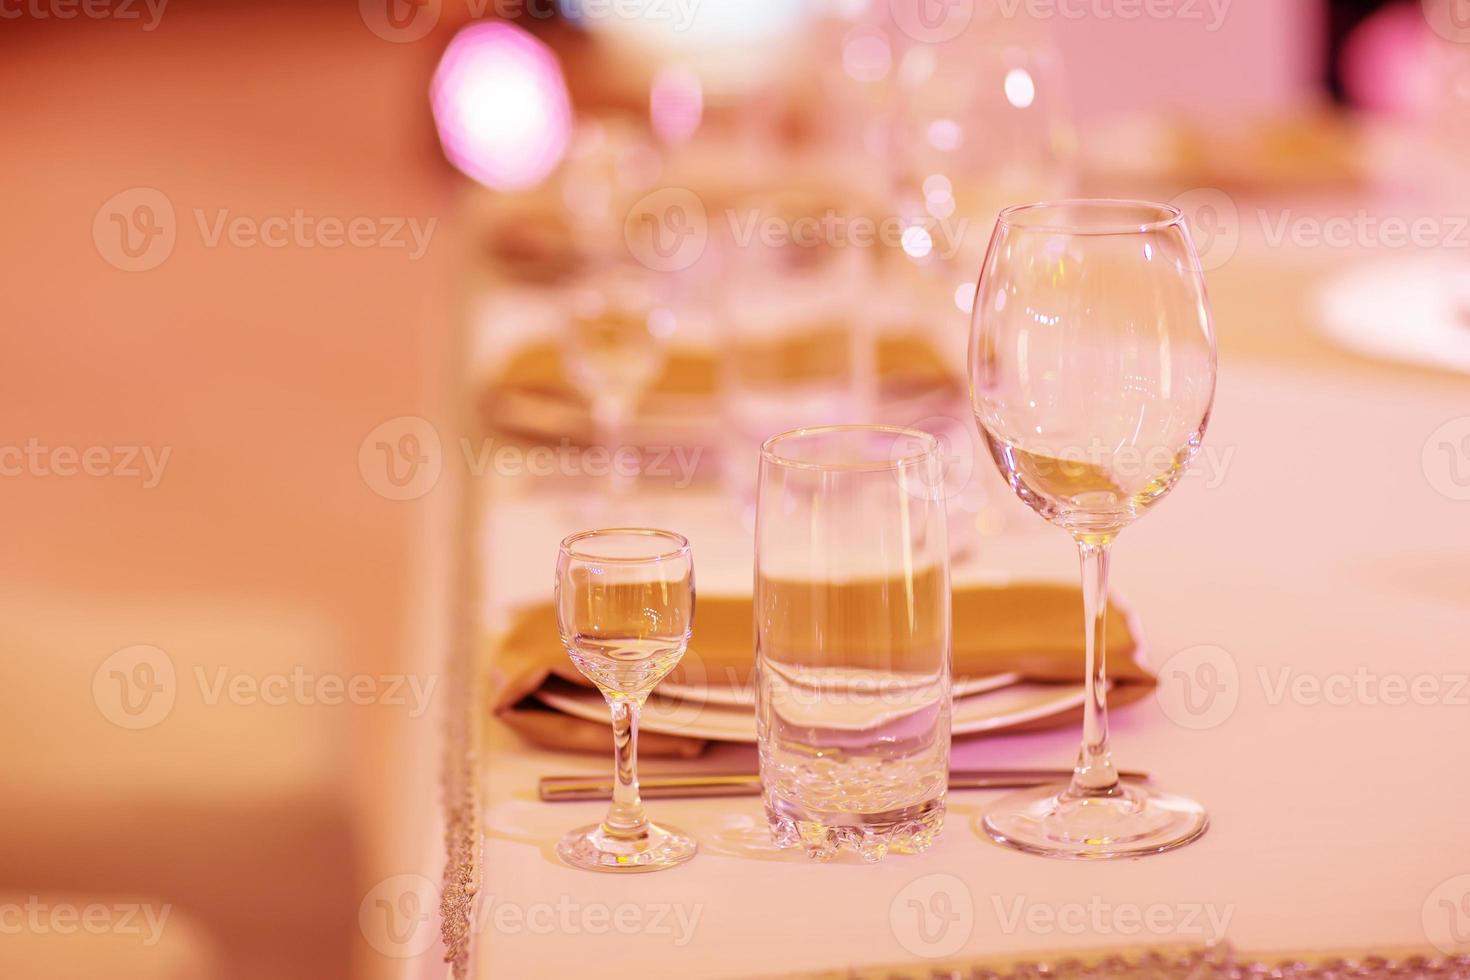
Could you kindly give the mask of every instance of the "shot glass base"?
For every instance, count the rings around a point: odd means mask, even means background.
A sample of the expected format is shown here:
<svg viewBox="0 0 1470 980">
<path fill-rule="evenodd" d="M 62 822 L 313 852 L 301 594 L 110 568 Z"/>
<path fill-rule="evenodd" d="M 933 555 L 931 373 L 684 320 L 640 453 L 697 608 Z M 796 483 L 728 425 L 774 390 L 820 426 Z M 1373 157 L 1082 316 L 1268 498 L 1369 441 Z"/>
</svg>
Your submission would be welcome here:
<svg viewBox="0 0 1470 980">
<path fill-rule="evenodd" d="M 1200 838 L 1208 827 L 1208 816 L 1199 804 L 1186 798 L 1157 792 L 1135 785 L 1123 784 L 1116 796 L 1073 798 L 1066 795 L 1067 784 L 1055 784 L 1011 794 L 998 801 L 981 820 L 981 830 L 995 842 L 1025 852 L 1054 858 L 1084 860 L 1133 858 L 1177 848 Z"/>
<path fill-rule="evenodd" d="M 697 851 L 697 841 L 676 828 L 649 823 L 645 833 L 632 837 L 609 834 L 600 823 L 576 829 L 563 836 L 556 846 L 557 855 L 567 864 L 585 870 L 615 873 L 639 873 L 656 871 L 674 867 L 690 859 Z"/>
</svg>

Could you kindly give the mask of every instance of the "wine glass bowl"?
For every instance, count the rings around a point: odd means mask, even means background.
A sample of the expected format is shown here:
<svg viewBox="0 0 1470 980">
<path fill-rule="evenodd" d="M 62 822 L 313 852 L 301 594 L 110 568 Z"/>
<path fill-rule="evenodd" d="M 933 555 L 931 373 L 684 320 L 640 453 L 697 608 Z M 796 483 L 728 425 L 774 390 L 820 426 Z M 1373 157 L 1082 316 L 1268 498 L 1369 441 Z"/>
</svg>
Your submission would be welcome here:
<svg viewBox="0 0 1470 980">
<path fill-rule="evenodd" d="M 615 746 L 614 795 L 603 822 L 574 830 L 561 839 L 556 851 L 567 864 L 587 870 L 634 872 L 661 870 L 686 861 L 698 850 L 695 841 L 680 831 L 648 822 L 639 796 L 636 767 L 638 713 L 651 690 L 677 665 L 685 651 L 691 634 L 695 600 L 692 558 L 688 540 L 672 532 L 637 527 L 586 531 L 567 537 L 561 544 L 557 568 L 555 602 L 560 636 L 574 666 L 603 693 L 611 713 Z"/>
<path fill-rule="evenodd" d="M 1171 490 L 1198 449 L 1209 415 L 1215 380 L 1214 343 L 1202 278 L 1181 214 L 1170 206 L 1100 200 L 1024 206 L 1003 211 L 985 260 L 973 311 L 972 398 L 977 424 L 999 468 L 1020 498 L 1045 518 L 1070 531 L 1103 538 L 1116 534 Z"/>
<path fill-rule="evenodd" d="M 652 286 L 618 270 L 600 275 L 590 275 L 570 291 L 566 353 L 568 376 L 599 410 L 599 399 L 615 399 L 619 410 L 632 403 L 655 378 L 664 361 L 663 339 L 659 334 L 660 318 L 671 315 L 658 307 Z"/>
<path fill-rule="evenodd" d="M 1000 802 L 984 817 L 983 828 L 995 841 L 1032 853 L 1069 858 L 1131 857 L 1176 847 L 1198 838 L 1208 825 L 1204 810 L 1192 801 L 1119 782 L 1108 742 L 1104 635 L 1109 547 L 1118 534 L 1176 486 L 1201 443 L 1213 401 L 1216 371 L 1215 342 L 1201 268 L 1182 215 L 1174 207 L 1141 202 L 1080 200 L 1009 207 L 998 218 L 981 271 L 972 313 L 970 360 L 972 406 L 978 426 L 1001 473 L 1022 501 L 1075 538 L 1082 567 L 1087 660 L 1083 742 L 1071 783 L 1018 793 Z"/>
</svg>

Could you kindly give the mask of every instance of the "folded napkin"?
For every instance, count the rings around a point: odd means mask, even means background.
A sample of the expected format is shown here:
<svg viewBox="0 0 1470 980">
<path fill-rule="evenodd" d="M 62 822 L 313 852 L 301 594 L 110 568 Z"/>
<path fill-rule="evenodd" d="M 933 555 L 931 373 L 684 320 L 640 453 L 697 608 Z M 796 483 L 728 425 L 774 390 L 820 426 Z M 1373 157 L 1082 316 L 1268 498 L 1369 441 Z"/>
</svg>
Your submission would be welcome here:
<svg viewBox="0 0 1470 980">
<path fill-rule="evenodd" d="M 585 410 L 585 399 L 566 376 L 559 347 L 553 343 L 528 344 L 510 357 L 487 387 L 481 407 L 493 427 L 516 429 L 522 427 L 504 416 L 507 399 L 513 396 L 532 396 L 575 405 Z M 883 388 L 890 397 L 921 391 L 964 388 L 962 383 L 947 369 L 941 356 L 927 339 L 917 334 L 895 334 L 878 338 L 876 360 Z M 686 411 L 690 400 L 715 399 L 719 385 L 718 351 L 701 348 L 675 348 L 669 353 L 661 373 L 641 401 L 640 412 L 658 411 L 660 404 L 676 413 Z M 761 362 L 781 366 L 779 377 L 756 379 L 773 383 L 795 383 L 831 370 L 832 331 L 817 330 L 806 336 L 784 342 L 780 348 L 759 352 Z"/>
<path fill-rule="evenodd" d="M 1078 683 L 1086 671 L 1081 590 L 1053 583 L 1021 583 L 1002 586 L 955 587 L 952 598 L 952 667 L 956 679 L 1017 672 L 1029 681 Z M 608 746 L 608 726 L 560 714 L 529 697 L 552 676 L 590 687 L 570 663 L 559 637 L 554 608 L 549 602 L 522 610 L 491 655 L 490 710 L 531 743 L 550 748 L 605 753 Z M 737 685 L 748 683 L 753 666 L 752 601 L 749 597 L 701 596 L 698 601 L 689 661 L 698 668 L 679 668 L 669 676 L 674 682 Z M 1154 687 L 1155 679 L 1135 658 L 1139 644 L 1123 611 L 1110 602 L 1107 631 L 1110 704 L 1117 706 L 1137 700 Z M 701 753 L 709 740 L 641 731 L 640 753 L 647 756 L 694 757 Z M 1020 731 L 1074 724 L 1081 717 L 1079 709 L 1016 725 L 1006 731 Z"/>
</svg>

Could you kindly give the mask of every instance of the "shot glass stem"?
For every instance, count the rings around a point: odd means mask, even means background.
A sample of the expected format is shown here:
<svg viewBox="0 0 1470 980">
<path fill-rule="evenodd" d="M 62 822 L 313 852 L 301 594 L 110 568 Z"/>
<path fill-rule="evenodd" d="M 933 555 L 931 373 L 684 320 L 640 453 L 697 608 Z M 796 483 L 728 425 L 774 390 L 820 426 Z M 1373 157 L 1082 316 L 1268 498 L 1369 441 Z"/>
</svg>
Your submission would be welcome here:
<svg viewBox="0 0 1470 980">
<path fill-rule="evenodd" d="M 615 759 L 613 799 L 603 823 L 604 832 L 614 836 L 628 838 L 637 837 L 647 833 L 647 818 L 640 798 L 637 774 L 637 745 L 638 719 L 642 698 L 610 695 L 606 697 L 610 708 L 615 746 Z"/>
</svg>

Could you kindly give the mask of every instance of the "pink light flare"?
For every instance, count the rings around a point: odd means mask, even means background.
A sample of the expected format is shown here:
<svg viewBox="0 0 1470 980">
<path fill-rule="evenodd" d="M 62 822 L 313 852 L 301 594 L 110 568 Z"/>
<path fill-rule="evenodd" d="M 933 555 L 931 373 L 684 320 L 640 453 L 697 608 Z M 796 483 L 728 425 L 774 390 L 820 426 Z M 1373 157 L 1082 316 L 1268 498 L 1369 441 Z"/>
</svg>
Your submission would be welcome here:
<svg viewBox="0 0 1470 980">
<path fill-rule="evenodd" d="M 557 58 L 551 49 L 520 28 L 503 22 L 481 22 L 466 26 L 451 39 L 436 69 L 431 84 L 431 105 L 441 145 L 447 158 L 461 172 L 492 189 L 506 191 L 530 188 L 545 179 L 560 161 L 568 146 L 572 122 L 570 99 Z"/>
<path fill-rule="evenodd" d="M 653 128 L 667 142 L 676 144 L 687 141 L 698 128 L 702 117 L 703 105 L 703 88 L 698 75 L 684 65 L 674 65 L 661 70 L 653 81 L 650 94 L 650 112 Z"/>
<path fill-rule="evenodd" d="M 1344 88 L 1354 104 L 1370 110 L 1407 117 L 1424 115 L 1432 103 L 1436 81 L 1433 74 L 1433 36 L 1418 3 L 1383 7 L 1363 20 L 1346 39 L 1340 56 Z"/>
</svg>

